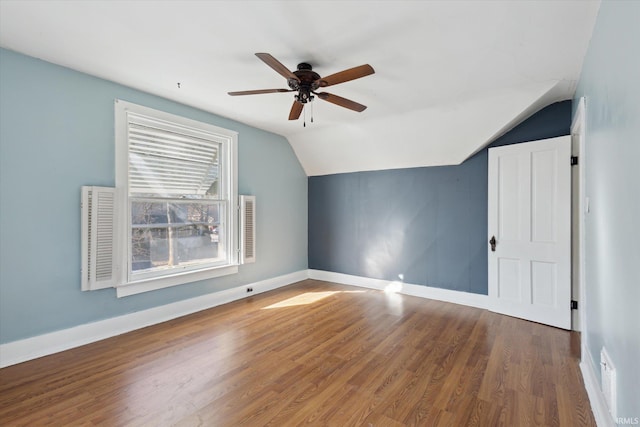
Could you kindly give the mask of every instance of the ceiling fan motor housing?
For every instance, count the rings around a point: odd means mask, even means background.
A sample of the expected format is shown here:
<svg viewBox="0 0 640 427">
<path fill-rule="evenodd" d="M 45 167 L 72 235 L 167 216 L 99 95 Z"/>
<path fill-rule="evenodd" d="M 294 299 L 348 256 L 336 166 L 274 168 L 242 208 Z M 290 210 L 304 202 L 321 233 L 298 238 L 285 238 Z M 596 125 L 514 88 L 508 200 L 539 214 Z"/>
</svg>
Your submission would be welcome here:
<svg viewBox="0 0 640 427">
<path fill-rule="evenodd" d="M 301 63 L 297 65 L 297 70 L 292 73 L 299 79 L 288 79 L 288 84 L 291 89 L 300 91 L 296 97 L 296 100 L 302 104 L 312 101 L 314 97 L 310 93 L 316 90 L 319 86 L 320 75 L 313 71 L 311 65 L 307 63 Z"/>
</svg>

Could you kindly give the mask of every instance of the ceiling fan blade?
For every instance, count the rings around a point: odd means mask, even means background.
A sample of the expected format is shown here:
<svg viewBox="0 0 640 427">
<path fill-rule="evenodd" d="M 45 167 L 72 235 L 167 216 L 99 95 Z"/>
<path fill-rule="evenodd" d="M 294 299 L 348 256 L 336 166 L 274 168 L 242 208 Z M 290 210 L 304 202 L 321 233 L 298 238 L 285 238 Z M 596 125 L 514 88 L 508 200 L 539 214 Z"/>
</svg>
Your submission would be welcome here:
<svg viewBox="0 0 640 427">
<path fill-rule="evenodd" d="M 232 96 L 247 95 L 262 94 L 271 93 L 290 92 L 294 90 L 288 89 L 264 89 L 262 90 L 254 90 L 242 91 L 228 92 L 228 94 Z"/>
<path fill-rule="evenodd" d="M 363 105 L 348 99 L 339 96 L 324 92 L 315 94 L 321 99 L 345 108 L 350 109 L 357 112 L 363 112 L 367 107 Z"/>
<path fill-rule="evenodd" d="M 325 87 L 342 83 L 360 78 L 375 73 L 374 69 L 368 64 L 363 65 L 346 70 L 318 79 L 318 87 Z"/>
<path fill-rule="evenodd" d="M 269 66 L 284 77 L 288 79 L 292 79 L 299 82 L 300 80 L 296 75 L 291 72 L 288 68 L 281 63 L 271 55 L 267 53 L 256 53 L 255 55 L 259 58 Z"/>
<path fill-rule="evenodd" d="M 303 104 L 297 101 L 294 101 L 294 102 L 291 109 L 289 117 L 289 120 L 296 120 L 299 118 L 304 106 Z"/>
</svg>

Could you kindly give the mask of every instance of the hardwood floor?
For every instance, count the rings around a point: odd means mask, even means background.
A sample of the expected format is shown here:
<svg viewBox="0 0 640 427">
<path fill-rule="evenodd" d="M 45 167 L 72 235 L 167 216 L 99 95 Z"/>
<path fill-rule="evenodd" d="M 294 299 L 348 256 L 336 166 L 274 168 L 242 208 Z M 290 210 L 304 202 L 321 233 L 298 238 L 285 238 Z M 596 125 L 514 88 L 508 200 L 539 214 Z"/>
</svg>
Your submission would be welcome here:
<svg viewBox="0 0 640 427">
<path fill-rule="evenodd" d="M 578 365 L 578 336 L 565 331 L 464 306 L 309 280 L 298 284 L 61 353 L 0 370 L 0 426 L 72 425 L 139 426 L 285 426 L 308 425 L 357 426 L 525 426 L 530 425 L 595 426 Z"/>
</svg>

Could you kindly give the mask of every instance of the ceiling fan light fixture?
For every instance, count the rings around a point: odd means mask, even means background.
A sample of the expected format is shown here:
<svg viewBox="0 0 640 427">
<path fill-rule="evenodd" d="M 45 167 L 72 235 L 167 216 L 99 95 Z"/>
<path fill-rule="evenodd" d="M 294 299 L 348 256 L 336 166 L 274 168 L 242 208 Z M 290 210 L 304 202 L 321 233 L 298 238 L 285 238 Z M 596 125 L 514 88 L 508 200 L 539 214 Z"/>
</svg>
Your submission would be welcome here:
<svg viewBox="0 0 640 427">
<path fill-rule="evenodd" d="M 288 86 L 293 90 L 298 90 L 300 87 L 300 81 L 296 79 L 288 79 Z"/>
<path fill-rule="evenodd" d="M 298 95 L 294 96 L 297 101 L 304 104 L 311 102 L 315 98 L 311 93 L 310 89 L 305 87 L 301 88 L 300 89 Z"/>
</svg>

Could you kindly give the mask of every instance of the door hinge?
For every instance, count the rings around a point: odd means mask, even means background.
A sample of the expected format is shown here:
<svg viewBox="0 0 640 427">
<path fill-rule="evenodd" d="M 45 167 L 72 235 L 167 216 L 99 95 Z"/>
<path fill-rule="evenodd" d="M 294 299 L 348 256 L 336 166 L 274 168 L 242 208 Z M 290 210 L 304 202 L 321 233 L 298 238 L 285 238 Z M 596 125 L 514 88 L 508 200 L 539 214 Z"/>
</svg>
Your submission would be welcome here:
<svg viewBox="0 0 640 427">
<path fill-rule="evenodd" d="M 578 156 L 571 156 L 570 161 L 571 166 L 579 165 L 578 164 Z"/>
<path fill-rule="evenodd" d="M 573 310 L 577 310 L 578 308 L 578 302 L 574 300 L 571 300 L 571 309 Z"/>
</svg>

